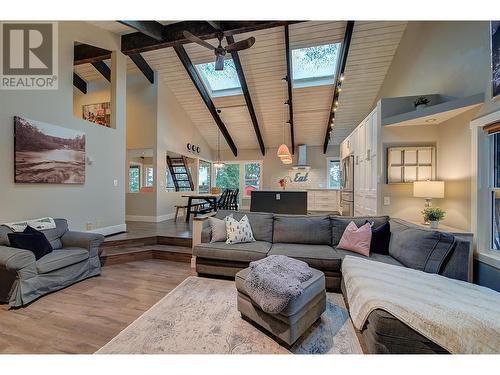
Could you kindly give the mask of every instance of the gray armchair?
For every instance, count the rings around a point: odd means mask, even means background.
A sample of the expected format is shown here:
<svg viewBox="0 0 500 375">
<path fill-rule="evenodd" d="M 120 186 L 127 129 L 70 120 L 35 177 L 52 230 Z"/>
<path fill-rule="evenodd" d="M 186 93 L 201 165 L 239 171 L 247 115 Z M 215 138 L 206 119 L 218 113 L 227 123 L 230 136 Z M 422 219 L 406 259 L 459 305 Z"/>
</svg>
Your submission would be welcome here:
<svg viewBox="0 0 500 375">
<path fill-rule="evenodd" d="M 101 269 L 99 257 L 99 247 L 104 240 L 104 236 L 99 234 L 69 231 L 66 219 L 55 219 L 57 228 L 43 231 L 54 250 L 37 261 L 31 251 L 9 247 L 8 236 L 12 231 L 7 226 L 0 226 L 0 302 L 9 303 L 10 307 L 19 307 L 27 304 L 39 297 L 46 294 L 63 288 L 74 283 L 100 274 Z"/>
</svg>

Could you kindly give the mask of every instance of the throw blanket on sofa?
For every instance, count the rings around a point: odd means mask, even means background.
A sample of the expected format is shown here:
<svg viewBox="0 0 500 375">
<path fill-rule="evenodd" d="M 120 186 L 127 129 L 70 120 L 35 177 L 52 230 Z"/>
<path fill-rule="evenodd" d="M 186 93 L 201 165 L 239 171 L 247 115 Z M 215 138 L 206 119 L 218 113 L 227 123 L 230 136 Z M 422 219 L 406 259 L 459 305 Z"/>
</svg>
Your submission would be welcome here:
<svg viewBox="0 0 500 375">
<path fill-rule="evenodd" d="M 250 271 L 245 281 L 245 287 L 247 292 L 252 300 L 259 305 L 262 310 L 268 313 L 278 314 L 287 306 L 289 302 L 300 295 L 303 291 L 302 283 L 310 279 L 313 274 L 307 263 L 281 255 L 272 255 L 263 259 L 256 261 L 250 263 Z"/>
<path fill-rule="evenodd" d="M 500 293 L 484 287 L 408 268 L 347 256 L 342 262 L 342 272 L 350 313 L 355 327 L 361 331 L 371 311 L 378 309 L 385 310 L 413 329 L 453 354 L 478 353 L 500 353 Z"/>
<path fill-rule="evenodd" d="M 39 230 L 39 231 L 51 229 L 55 229 L 56 225 L 54 219 L 50 217 L 45 217 L 43 218 L 33 219 L 21 222 L 8 223 L 2 224 L 8 227 L 15 232 L 23 232 L 28 225 L 35 229 Z"/>
</svg>

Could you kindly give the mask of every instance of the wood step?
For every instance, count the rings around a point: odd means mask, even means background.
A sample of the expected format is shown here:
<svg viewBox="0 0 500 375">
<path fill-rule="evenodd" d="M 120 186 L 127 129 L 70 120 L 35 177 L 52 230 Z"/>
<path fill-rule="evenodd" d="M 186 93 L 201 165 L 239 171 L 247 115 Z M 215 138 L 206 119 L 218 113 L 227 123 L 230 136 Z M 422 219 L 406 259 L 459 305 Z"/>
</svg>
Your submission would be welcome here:
<svg viewBox="0 0 500 375">
<path fill-rule="evenodd" d="M 159 259 L 190 263 L 192 257 L 191 248 L 188 248 L 180 246 L 174 246 L 155 244 L 157 245 L 123 248 L 116 248 L 104 249 L 100 255 L 101 265 L 109 265 L 150 259 Z"/>
<path fill-rule="evenodd" d="M 117 249 L 122 248 L 141 247 L 155 245 L 166 245 L 183 247 L 191 249 L 192 243 L 192 239 L 187 237 L 158 236 L 150 236 L 148 237 L 127 239 L 121 240 L 110 240 L 103 242 L 100 248 L 101 251 L 107 249 Z"/>
</svg>

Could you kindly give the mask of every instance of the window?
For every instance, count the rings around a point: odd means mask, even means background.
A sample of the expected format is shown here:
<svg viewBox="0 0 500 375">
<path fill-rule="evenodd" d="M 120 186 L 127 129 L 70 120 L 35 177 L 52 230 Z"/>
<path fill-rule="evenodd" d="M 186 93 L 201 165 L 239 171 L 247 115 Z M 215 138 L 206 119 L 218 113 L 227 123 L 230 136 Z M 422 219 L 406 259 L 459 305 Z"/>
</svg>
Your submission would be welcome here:
<svg viewBox="0 0 500 375">
<path fill-rule="evenodd" d="M 138 192 L 139 192 L 140 188 L 140 167 L 136 165 L 134 165 L 129 167 L 129 192 L 133 193 Z"/>
<path fill-rule="evenodd" d="M 340 189 L 341 185 L 341 168 L 340 161 L 337 159 L 329 159 L 328 162 L 327 166 L 327 170 L 328 188 L 331 189 Z"/>
<path fill-rule="evenodd" d="M 222 191 L 225 189 L 240 189 L 240 164 L 236 163 L 234 164 L 230 164 L 226 163 L 222 168 L 216 168 L 216 177 L 215 182 L 217 187 L 219 187 Z"/>
<path fill-rule="evenodd" d="M 249 203 L 249 199 L 252 191 L 261 189 L 262 179 L 262 161 L 242 161 L 238 162 L 231 162 L 225 163 L 224 167 L 215 169 L 215 186 L 219 187 L 222 191 L 225 189 L 239 189 L 240 194 L 238 196 L 239 202 L 244 205 Z"/>
<path fill-rule="evenodd" d="M 211 163 L 201 160 L 199 162 L 198 185 L 198 192 L 201 193 L 208 193 L 210 192 L 211 184 Z"/>
<path fill-rule="evenodd" d="M 179 189 L 178 191 L 192 191 L 188 177 L 186 173 L 181 173 L 185 171 L 183 167 L 174 167 L 174 171 L 176 172 L 177 182 Z M 172 177 L 168 168 L 166 170 L 166 190 L 169 191 L 174 192 L 176 191 L 174 182 Z M 192 173 L 191 168 L 192 167 L 188 167 L 191 174 Z"/>
<path fill-rule="evenodd" d="M 203 81 L 211 96 L 216 97 L 236 95 L 242 94 L 241 86 L 234 63 L 232 59 L 226 59 L 224 63 L 224 70 L 220 71 L 215 71 L 215 62 L 195 65 Z"/>
<path fill-rule="evenodd" d="M 257 162 L 251 163 L 244 163 L 244 197 L 251 197 L 251 192 L 255 190 L 259 190 L 261 174 L 261 164 Z"/>
<path fill-rule="evenodd" d="M 153 167 L 152 167 L 149 166 L 144 168 L 144 187 L 153 187 L 154 177 Z"/>
<path fill-rule="evenodd" d="M 491 191 L 492 207 L 492 229 L 491 247 L 496 250 L 500 250 L 500 132 L 491 136 L 493 159 L 493 165 L 491 183 L 492 187 Z"/>
<path fill-rule="evenodd" d="M 338 61 L 338 56 L 340 47 L 340 43 L 322 45 L 292 50 L 292 74 L 294 87 L 303 87 L 334 84 L 334 77 Z"/>
</svg>

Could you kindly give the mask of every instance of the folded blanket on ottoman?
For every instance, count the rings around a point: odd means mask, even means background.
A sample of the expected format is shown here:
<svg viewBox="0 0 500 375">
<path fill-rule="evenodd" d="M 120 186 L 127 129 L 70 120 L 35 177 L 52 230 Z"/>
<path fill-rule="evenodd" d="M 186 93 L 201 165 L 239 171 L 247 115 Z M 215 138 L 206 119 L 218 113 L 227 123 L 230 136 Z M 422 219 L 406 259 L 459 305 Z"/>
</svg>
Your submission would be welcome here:
<svg viewBox="0 0 500 375">
<path fill-rule="evenodd" d="M 256 261 L 250 263 L 250 271 L 245 281 L 245 287 L 251 299 L 265 312 L 275 314 L 280 313 L 288 304 L 292 300 L 300 295 L 303 291 L 302 283 L 310 279 L 313 274 L 307 263 L 281 255 L 272 255 L 263 259 Z"/>
<path fill-rule="evenodd" d="M 480 353 L 500 353 L 500 293 L 484 287 L 438 275 L 350 256 L 345 256 L 342 265 L 342 272 L 350 314 L 356 329 L 362 330 L 367 319 L 371 312 L 377 309 L 386 311 L 414 330 L 453 354 Z"/>
</svg>

